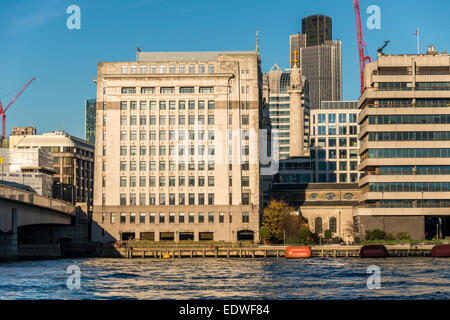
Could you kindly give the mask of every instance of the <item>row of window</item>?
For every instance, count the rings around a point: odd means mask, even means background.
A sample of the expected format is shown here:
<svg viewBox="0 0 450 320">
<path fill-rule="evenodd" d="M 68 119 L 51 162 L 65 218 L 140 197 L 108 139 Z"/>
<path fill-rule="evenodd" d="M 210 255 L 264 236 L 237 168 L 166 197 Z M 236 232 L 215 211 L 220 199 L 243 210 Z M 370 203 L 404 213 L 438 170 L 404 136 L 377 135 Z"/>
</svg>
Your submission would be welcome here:
<svg viewBox="0 0 450 320">
<path fill-rule="evenodd" d="M 196 101 L 192 100 L 188 101 L 172 101 L 161 100 L 159 103 L 159 110 L 177 110 L 177 104 L 178 106 L 178 110 L 186 110 L 186 105 L 189 110 L 195 110 L 197 105 L 197 110 L 203 110 L 207 107 L 208 110 L 213 110 L 215 107 L 215 101 L 213 100 L 206 101 L 202 100 Z M 131 110 L 137 110 L 138 101 L 121 101 L 120 106 L 120 110 L 128 110 L 128 108 Z M 139 110 L 147 110 L 147 105 L 149 106 L 149 110 L 157 110 L 157 101 L 149 101 L 149 103 L 146 101 L 139 101 Z"/>
<path fill-rule="evenodd" d="M 450 207 L 450 200 L 442 200 L 418 199 L 416 200 L 388 200 L 374 201 L 366 202 L 362 204 L 364 207 L 379 208 L 435 208 Z"/>
<path fill-rule="evenodd" d="M 208 161 L 207 167 L 205 167 L 205 160 L 200 160 L 197 162 L 193 161 L 189 161 L 186 166 L 186 161 L 158 161 L 159 165 L 157 166 L 157 161 L 139 161 L 139 171 L 147 171 L 147 163 L 148 165 L 148 171 L 156 171 L 157 167 L 159 168 L 159 171 L 166 171 L 167 167 L 170 171 L 185 171 L 187 167 L 188 171 L 196 171 L 194 170 L 203 171 L 207 170 L 210 171 L 215 171 L 215 162 L 212 160 Z M 249 171 L 249 161 L 243 161 L 240 165 L 242 171 Z M 137 161 L 130 161 L 130 171 L 137 171 Z M 124 160 L 121 164 L 121 171 L 127 171 L 127 164 Z M 229 170 L 232 171 L 232 165 L 230 162 L 229 166 Z M 197 164 L 197 169 L 195 168 Z M 167 166 L 168 162 L 168 167 Z"/>
<path fill-rule="evenodd" d="M 322 227 L 322 219 L 321 217 L 317 217 L 314 222 L 315 229 L 315 233 L 317 234 L 321 234 L 323 232 Z M 329 229 L 332 233 L 336 233 L 337 231 L 337 220 L 335 217 L 331 217 L 330 219 L 329 217 L 329 224 L 328 231 Z"/>
<path fill-rule="evenodd" d="M 170 73 L 172 74 L 177 73 L 176 65 L 160 65 L 158 70 L 156 65 L 152 65 L 147 69 L 147 65 L 140 65 L 139 68 L 141 74 L 148 74 L 146 73 L 154 74 L 158 73 L 157 70 L 161 74 Z M 206 69 L 205 64 L 200 64 L 197 66 L 194 64 L 190 64 L 186 67 L 185 63 L 178 65 L 178 73 L 184 74 L 187 70 L 189 74 L 190 73 L 196 73 L 196 69 L 200 73 L 205 73 Z M 121 69 L 122 74 L 128 74 L 129 69 L 131 74 L 136 74 L 138 70 L 138 66 L 130 66 L 130 70 L 127 65 L 123 65 Z M 214 73 L 214 64 L 208 64 L 207 69 L 209 73 Z"/>
<path fill-rule="evenodd" d="M 159 224 L 168 223 L 205 223 L 206 221 L 209 223 L 214 223 L 216 218 L 216 213 L 212 212 L 208 212 L 206 216 L 204 212 L 193 213 L 193 212 L 186 214 L 182 212 L 178 213 L 171 212 L 167 214 L 165 213 L 148 213 L 142 212 L 138 214 L 133 212 L 129 213 L 119 213 L 119 223 L 123 224 L 128 223 L 132 224 L 137 223 L 143 224 L 148 223 L 153 224 L 159 222 Z M 241 219 L 242 223 L 249 223 L 250 219 L 249 212 L 241 212 Z M 109 224 L 116 224 L 116 213 L 112 212 L 109 215 Z M 225 223 L 225 213 L 219 212 L 217 221 L 220 223 Z M 233 215 L 230 211 L 227 221 L 232 224 Z M 102 213 L 102 224 L 104 224 L 106 220 L 106 213 Z"/>
<path fill-rule="evenodd" d="M 195 87 L 179 87 L 178 93 L 179 92 L 180 94 L 187 93 L 196 93 Z M 123 94 L 136 94 L 137 90 L 136 91 L 136 87 L 122 87 L 121 92 Z M 141 91 L 140 89 L 141 94 L 152 94 L 156 92 L 156 88 L 154 87 L 141 87 Z M 209 86 L 207 87 L 199 87 L 198 89 L 198 93 L 214 93 L 214 87 Z M 175 87 L 160 87 L 160 93 L 164 94 L 169 93 L 175 93 Z"/>
<path fill-rule="evenodd" d="M 167 146 L 159 146 L 159 154 L 156 153 L 156 146 L 149 146 L 149 155 L 152 156 L 196 156 L 194 145 L 187 146 L 181 145 L 177 146 L 168 146 L 168 153 L 167 150 Z M 215 156 L 215 146 L 212 144 L 208 144 L 207 151 L 205 146 L 199 146 L 197 153 L 197 156 Z M 139 146 L 140 156 L 145 156 L 147 153 L 147 146 Z M 242 156 L 249 156 L 249 146 L 243 146 L 242 151 Z M 126 162 L 121 162 L 121 169 L 123 164 L 123 168 L 125 168 L 120 171 L 126 171 Z M 104 148 L 103 153 L 104 157 L 106 154 L 106 148 Z M 134 167 L 136 167 L 136 163 L 134 160 Z M 229 153 L 231 156 L 231 148 Z M 207 153 L 205 154 L 206 149 Z M 134 152 L 131 154 L 134 155 Z"/>
<path fill-rule="evenodd" d="M 411 82 L 379 82 L 378 85 L 378 90 L 383 91 L 395 91 L 412 90 L 413 88 Z M 426 91 L 431 90 L 429 91 L 436 90 L 450 90 L 450 82 L 416 82 L 415 90 L 422 90 Z"/>
<path fill-rule="evenodd" d="M 334 173 L 329 173 L 328 175 L 324 173 L 318 173 L 316 182 L 321 183 L 338 183 L 336 182 L 345 183 L 356 183 L 358 178 L 358 174 L 356 173 L 350 173 L 349 176 L 347 173 L 339 173 L 341 174 L 337 175 Z M 349 180 L 348 176 L 351 178 Z"/>
<path fill-rule="evenodd" d="M 367 150 L 362 154 L 361 159 L 363 161 L 368 158 L 443 158 L 450 157 L 450 149 L 446 148 L 430 148 L 426 149 L 412 148 L 410 149 L 371 149 Z"/>
<path fill-rule="evenodd" d="M 422 98 L 424 99 L 417 99 L 414 105 L 411 99 L 381 99 L 377 101 L 373 104 L 370 104 L 369 107 L 374 108 L 406 108 L 410 107 L 429 108 L 450 107 L 450 99 L 438 99 L 434 98 L 428 99 Z"/>
<path fill-rule="evenodd" d="M 336 124 L 337 116 L 337 114 L 333 113 L 329 113 L 328 116 L 328 124 Z M 342 113 L 338 114 L 338 119 L 339 123 L 347 123 L 347 113 Z M 326 122 L 326 115 L 328 114 L 317 114 L 318 123 L 321 124 L 325 124 Z M 357 121 L 357 114 L 355 113 L 352 113 L 348 114 L 348 119 L 350 123 L 356 123 Z M 313 124 L 315 124 L 315 116 L 313 116 Z"/>
<path fill-rule="evenodd" d="M 369 118 L 369 124 L 450 124 L 450 114 L 439 115 L 418 115 L 412 114 L 410 115 L 371 115 L 367 118 Z"/>
<path fill-rule="evenodd" d="M 318 127 L 317 125 L 317 135 L 355 135 L 359 132 L 357 131 L 358 127 L 356 126 L 348 126 L 348 130 L 347 131 L 347 126 L 340 126 L 336 127 L 336 125 L 328 125 L 328 134 L 327 131 L 327 126 L 323 125 L 319 125 Z M 316 135 L 316 127 L 313 127 L 313 135 Z"/>
<path fill-rule="evenodd" d="M 355 137 L 351 137 L 350 136 L 349 141 L 347 137 L 343 138 L 328 138 L 328 147 L 335 147 L 337 146 L 337 142 L 339 143 L 339 147 L 358 147 L 358 139 Z M 326 140 L 327 142 L 327 138 L 322 137 L 318 137 L 320 138 L 317 138 L 317 144 L 316 143 L 316 138 L 312 138 L 310 141 L 310 145 L 312 148 L 316 146 L 317 145 L 317 147 L 327 147 Z"/>
<path fill-rule="evenodd" d="M 128 116 L 124 115 L 121 115 L 120 122 L 120 126 L 133 125 L 139 125 L 141 126 L 149 124 L 150 125 L 186 125 L 186 115 L 178 115 L 180 116 L 171 115 L 170 114 L 168 118 L 166 115 L 161 115 L 158 117 L 156 115 L 152 115 L 148 117 L 145 115 L 140 115 L 138 119 L 138 115 L 131 115 L 128 123 Z M 193 125 L 197 124 L 201 125 L 205 125 L 205 115 L 199 114 L 197 117 L 197 123 L 195 115 L 188 115 L 188 124 Z M 207 115 L 208 125 L 214 125 L 214 115 Z M 246 121 L 246 124 L 248 124 L 248 115 L 242 116 L 242 122 Z M 179 122 L 177 124 L 177 117 Z M 158 124 L 157 122 L 158 118 L 159 120 Z M 147 123 L 147 119 L 149 120 Z M 167 119 L 169 120 L 167 123 Z"/>
<path fill-rule="evenodd" d="M 323 161 L 319 161 L 317 167 L 318 171 L 326 171 L 328 167 L 328 171 L 336 171 L 337 169 L 337 163 L 334 161 L 326 161 L 328 162 Z M 356 161 L 351 161 L 349 162 L 349 166 L 347 165 L 347 161 L 340 161 L 339 164 L 339 171 L 346 171 L 348 170 L 353 171 L 357 171 L 358 162 Z M 314 169 L 315 162 L 312 162 Z"/>
<path fill-rule="evenodd" d="M 383 166 L 379 168 L 379 175 L 450 175 L 450 166 Z"/>
<path fill-rule="evenodd" d="M 369 141 L 446 141 L 450 140 L 450 131 L 446 131 L 442 132 L 369 132 Z"/>
<path fill-rule="evenodd" d="M 186 200 L 186 196 L 183 192 L 178 195 L 178 205 L 205 205 L 205 193 L 197 193 L 197 204 L 195 200 L 196 198 L 195 193 L 189 193 Z M 126 193 L 120 193 L 120 205 L 124 206 L 129 205 L 138 205 L 136 193 L 130 193 L 128 197 Z M 159 200 L 158 205 L 176 205 L 176 193 L 170 193 L 168 196 L 168 203 L 167 201 L 167 197 L 165 193 L 159 193 Z M 141 193 L 139 195 L 139 205 L 143 206 L 147 205 L 147 197 L 149 201 L 148 205 L 156 205 L 156 194 L 152 193 L 149 194 Z M 241 193 L 241 205 L 250 205 L 250 193 Z M 214 205 L 214 193 L 207 193 L 207 205 Z M 232 194 L 229 194 L 229 204 L 233 203 L 232 202 Z M 127 204 L 127 199 L 130 201 Z"/>
<path fill-rule="evenodd" d="M 322 149 L 317 149 L 319 150 L 311 150 L 310 153 L 312 159 L 316 159 L 314 158 L 321 159 L 346 159 L 348 158 L 353 159 L 357 159 L 358 157 L 358 150 L 356 149 L 350 149 L 348 153 L 346 149 L 341 149 L 337 151 L 336 149 L 328 149 L 328 158 L 326 157 L 327 155 L 326 150 Z"/>
<path fill-rule="evenodd" d="M 367 185 L 363 187 L 363 190 L 371 192 L 445 192 L 450 191 L 450 182 L 376 182 L 372 183 L 368 183 L 368 187 Z"/>
<path fill-rule="evenodd" d="M 154 141 L 158 140 L 163 141 L 167 140 L 172 141 L 181 141 L 186 140 L 186 133 L 188 133 L 189 140 L 195 140 L 195 130 L 185 130 L 182 129 L 178 130 L 152 130 L 148 131 L 149 135 L 149 140 Z M 129 141 L 136 141 L 138 136 L 138 131 L 134 130 L 126 131 L 124 130 L 120 132 L 120 141 L 127 141 L 129 136 Z M 215 131 L 216 130 L 212 129 L 207 131 L 207 138 L 205 135 L 205 130 L 197 130 L 197 140 L 205 140 L 206 137 L 208 141 L 209 140 L 215 140 Z M 139 140 L 147 140 L 147 131 L 141 130 L 139 133 Z"/>
<path fill-rule="evenodd" d="M 158 186 L 163 187 L 167 186 L 167 180 L 169 187 L 176 187 L 177 185 L 176 181 L 178 180 L 178 186 L 182 187 L 186 186 L 186 176 L 178 176 L 178 178 L 174 176 L 159 176 L 158 181 L 159 181 Z M 189 187 L 196 187 L 196 179 L 197 181 L 197 186 L 201 187 L 205 186 L 205 176 L 197 176 L 197 180 L 195 176 L 188 176 L 187 183 Z M 129 181 L 128 187 L 137 187 L 137 177 L 135 176 L 126 177 L 121 175 L 120 180 L 120 187 L 127 187 L 127 181 Z M 139 176 L 139 187 L 147 187 L 147 176 Z M 241 176 L 241 184 L 244 188 L 249 186 L 249 176 Z M 215 186 L 215 176 L 207 176 L 207 182 L 208 180 L 207 186 L 211 187 Z M 156 183 L 157 179 L 155 176 L 150 176 L 148 182 L 149 180 L 149 187 L 156 187 Z M 230 186 L 232 185 L 232 181 L 230 176 Z"/>
</svg>

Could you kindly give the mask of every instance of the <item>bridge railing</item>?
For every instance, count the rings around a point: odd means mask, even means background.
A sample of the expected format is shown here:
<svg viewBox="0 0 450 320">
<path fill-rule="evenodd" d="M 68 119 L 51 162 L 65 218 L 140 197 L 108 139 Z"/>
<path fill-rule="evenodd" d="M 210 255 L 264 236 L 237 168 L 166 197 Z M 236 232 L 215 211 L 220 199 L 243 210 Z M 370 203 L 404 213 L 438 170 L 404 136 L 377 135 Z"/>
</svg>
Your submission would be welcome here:
<svg viewBox="0 0 450 320">
<path fill-rule="evenodd" d="M 29 204 L 50 208 L 50 209 L 73 215 L 75 212 L 75 206 L 66 202 L 60 200 L 54 199 L 36 194 L 28 191 L 7 186 L 0 184 L 0 198 L 2 198 L 14 200 Z"/>
</svg>

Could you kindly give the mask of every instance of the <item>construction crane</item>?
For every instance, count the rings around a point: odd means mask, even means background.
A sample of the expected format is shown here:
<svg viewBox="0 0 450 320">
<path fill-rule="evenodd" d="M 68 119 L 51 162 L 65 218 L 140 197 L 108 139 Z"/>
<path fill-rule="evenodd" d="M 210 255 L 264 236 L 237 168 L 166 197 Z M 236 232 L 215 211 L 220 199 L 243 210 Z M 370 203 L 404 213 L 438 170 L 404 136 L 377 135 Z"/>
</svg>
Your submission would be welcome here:
<svg viewBox="0 0 450 320">
<path fill-rule="evenodd" d="M 384 48 L 390 43 L 390 40 L 387 40 L 382 47 L 377 50 L 378 53 L 382 55 L 386 55 L 383 53 Z"/>
<path fill-rule="evenodd" d="M 29 82 L 25 84 L 22 88 L 13 99 L 9 102 L 7 106 L 3 110 L 3 106 L 0 100 L 0 115 L 2 119 L 2 136 L 5 137 L 6 137 L 6 112 L 9 108 L 17 99 L 31 83 L 33 81 L 37 78 L 33 77 Z"/>
<path fill-rule="evenodd" d="M 360 69 L 361 91 L 361 95 L 364 91 L 364 70 L 366 62 L 366 61 L 371 62 L 371 58 L 367 56 L 365 56 L 364 49 L 365 43 L 364 45 L 363 36 L 361 22 L 360 9 L 359 0 L 354 0 L 354 7 L 356 24 L 356 28 L 358 48 L 359 58 Z"/>
</svg>

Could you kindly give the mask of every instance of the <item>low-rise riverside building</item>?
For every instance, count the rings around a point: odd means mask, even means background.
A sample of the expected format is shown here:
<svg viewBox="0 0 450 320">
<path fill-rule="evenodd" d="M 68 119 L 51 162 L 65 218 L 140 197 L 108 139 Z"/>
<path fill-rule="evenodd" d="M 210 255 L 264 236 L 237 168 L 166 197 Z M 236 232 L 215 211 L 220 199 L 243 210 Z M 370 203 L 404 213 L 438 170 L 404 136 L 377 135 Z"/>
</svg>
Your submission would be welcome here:
<svg viewBox="0 0 450 320">
<path fill-rule="evenodd" d="M 95 183 L 93 219 L 104 231 L 93 236 L 95 241 L 110 241 L 136 239 L 156 241 L 258 241 L 262 198 L 259 162 L 259 131 L 261 127 L 262 75 L 258 50 L 233 52 L 140 52 L 137 61 L 113 62 L 99 62 L 96 81 L 97 86 Z"/>
<path fill-rule="evenodd" d="M 280 200 L 284 201 L 294 208 L 295 212 L 301 214 L 308 222 L 310 231 L 323 238 L 326 230 L 330 230 L 333 237 L 338 237 L 347 243 L 352 243 L 359 234 L 359 230 L 354 230 L 354 223 L 353 212 L 354 206 L 358 204 L 358 199 L 360 195 L 360 191 L 356 183 L 312 183 L 308 184 L 273 184 L 272 189 L 272 198 L 276 200 Z"/>
</svg>

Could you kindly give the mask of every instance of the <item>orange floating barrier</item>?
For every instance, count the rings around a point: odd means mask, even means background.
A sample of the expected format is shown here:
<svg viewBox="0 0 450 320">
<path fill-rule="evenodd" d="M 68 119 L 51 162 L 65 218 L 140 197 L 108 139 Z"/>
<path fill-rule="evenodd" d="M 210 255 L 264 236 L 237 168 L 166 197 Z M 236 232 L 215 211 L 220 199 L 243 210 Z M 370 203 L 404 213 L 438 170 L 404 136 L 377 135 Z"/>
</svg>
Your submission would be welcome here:
<svg viewBox="0 0 450 320">
<path fill-rule="evenodd" d="M 285 249 L 285 258 L 297 259 L 300 258 L 310 258 L 312 254 L 311 251 L 310 247 L 304 246 L 290 246 Z"/>
<path fill-rule="evenodd" d="M 432 248 L 431 255 L 433 257 L 450 257 L 450 245 L 436 245 Z"/>
</svg>

